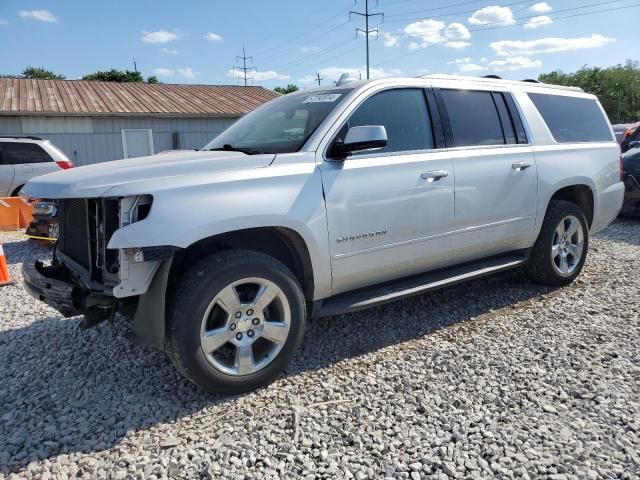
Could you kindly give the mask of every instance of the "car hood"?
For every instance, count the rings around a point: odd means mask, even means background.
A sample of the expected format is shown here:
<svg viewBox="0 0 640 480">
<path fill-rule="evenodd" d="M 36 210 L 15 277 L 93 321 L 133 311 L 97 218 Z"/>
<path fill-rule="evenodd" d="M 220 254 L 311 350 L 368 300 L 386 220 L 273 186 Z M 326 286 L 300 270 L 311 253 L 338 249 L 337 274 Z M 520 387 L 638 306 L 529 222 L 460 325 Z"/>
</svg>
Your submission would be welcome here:
<svg viewBox="0 0 640 480">
<path fill-rule="evenodd" d="M 33 198 L 83 198 L 132 195 L 146 192 L 140 190 L 152 184 L 156 186 L 189 182 L 189 176 L 199 183 L 205 177 L 231 171 L 265 167 L 272 164 L 275 154 L 249 155 L 239 152 L 219 151 L 181 151 L 107 162 L 64 170 L 36 177 L 30 180 L 22 190 L 23 194 Z"/>
</svg>

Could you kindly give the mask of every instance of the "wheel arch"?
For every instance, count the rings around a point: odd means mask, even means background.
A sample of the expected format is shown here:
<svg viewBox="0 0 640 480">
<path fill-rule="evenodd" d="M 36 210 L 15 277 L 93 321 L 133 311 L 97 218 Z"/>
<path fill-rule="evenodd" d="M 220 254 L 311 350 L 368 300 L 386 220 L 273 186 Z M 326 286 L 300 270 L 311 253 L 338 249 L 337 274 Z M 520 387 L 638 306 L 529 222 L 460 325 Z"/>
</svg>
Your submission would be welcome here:
<svg viewBox="0 0 640 480">
<path fill-rule="evenodd" d="M 547 204 L 547 210 L 551 201 L 558 200 L 568 201 L 577 205 L 581 208 L 585 215 L 589 228 L 593 224 L 595 209 L 595 197 L 592 189 L 589 185 L 583 184 L 576 184 L 563 187 L 555 191 Z"/>
<path fill-rule="evenodd" d="M 291 228 L 278 226 L 247 228 L 225 232 L 204 238 L 193 243 L 186 248 L 179 251 L 174 257 L 171 270 L 170 277 L 178 277 L 202 256 L 209 255 L 226 250 L 240 249 L 256 251 L 274 257 L 288 267 L 294 274 L 300 283 L 306 300 L 312 302 L 315 288 L 314 272 L 310 254 L 306 242 L 300 234 Z"/>
</svg>

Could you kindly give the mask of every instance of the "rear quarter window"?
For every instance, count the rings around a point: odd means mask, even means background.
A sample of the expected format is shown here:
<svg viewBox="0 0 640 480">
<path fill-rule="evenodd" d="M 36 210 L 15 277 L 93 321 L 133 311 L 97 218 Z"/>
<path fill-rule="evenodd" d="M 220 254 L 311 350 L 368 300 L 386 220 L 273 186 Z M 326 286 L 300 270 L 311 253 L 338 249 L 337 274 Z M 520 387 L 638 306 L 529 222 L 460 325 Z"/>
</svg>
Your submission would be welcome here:
<svg viewBox="0 0 640 480">
<path fill-rule="evenodd" d="M 49 162 L 53 162 L 53 160 L 46 151 L 38 145 L 33 143 L 9 142 L 0 142 L 0 153 L 3 164 L 23 164 Z"/>
<path fill-rule="evenodd" d="M 593 99 L 572 97 L 548 94 L 528 93 L 528 95 L 543 118 L 555 140 L 560 143 L 589 142 L 609 141 L 613 140 L 608 119 L 604 115 L 597 102 Z"/>
</svg>

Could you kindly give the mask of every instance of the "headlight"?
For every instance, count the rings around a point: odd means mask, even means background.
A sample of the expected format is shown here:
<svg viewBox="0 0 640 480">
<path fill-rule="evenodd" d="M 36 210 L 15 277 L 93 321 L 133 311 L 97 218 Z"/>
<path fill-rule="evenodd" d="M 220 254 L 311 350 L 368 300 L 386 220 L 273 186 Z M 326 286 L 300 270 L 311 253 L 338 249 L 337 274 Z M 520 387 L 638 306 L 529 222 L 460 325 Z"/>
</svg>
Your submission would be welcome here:
<svg viewBox="0 0 640 480">
<path fill-rule="evenodd" d="M 34 206 L 34 214 L 44 216 L 50 216 L 52 217 L 56 215 L 57 211 L 57 205 L 53 202 L 37 202 Z"/>
</svg>

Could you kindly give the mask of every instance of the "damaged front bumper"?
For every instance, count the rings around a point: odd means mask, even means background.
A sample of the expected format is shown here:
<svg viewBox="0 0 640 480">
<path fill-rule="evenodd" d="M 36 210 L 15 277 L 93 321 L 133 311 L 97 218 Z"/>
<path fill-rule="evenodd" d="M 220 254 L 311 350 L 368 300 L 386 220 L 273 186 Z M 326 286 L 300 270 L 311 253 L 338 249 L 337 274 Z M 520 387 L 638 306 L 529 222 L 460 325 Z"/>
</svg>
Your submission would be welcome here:
<svg viewBox="0 0 640 480">
<path fill-rule="evenodd" d="M 109 292 L 96 291 L 86 287 L 76 275 L 62 263 L 56 262 L 49 266 L 40 261 L 33 263 L 23 262 L 24 287 L 29 294 L 57 310 L 65 317 L 85 315 L 80 328 L 89 328 L 105 320 L 112 319 L 117 311 L 132 319 L 132 339 L 139 343 L 163 349 L 165 338 L 165 319 L 166 295 L 171 265 L 171 258 L 161 261 L 156 273 L 151 281 L 148 289 L 143 294 L 126 298 L 117 298 Z"/>
<path fill-rule="evenodd" d="M 66 267 L 58 262 L 48 266 L 41 261 L 37 261 L 33 264 L 28 262 L 23 263 L 22 271 L 24 280 L 24 286 L 29 294 L 54 308 L 66 317 L 80 315 L 93 308 L 106 308 L 115 307 L 116 302 L 114 297 L 97 292 L 93 292 L 83 287 L 74 277 L 73 273 Z"/>
</svg>

